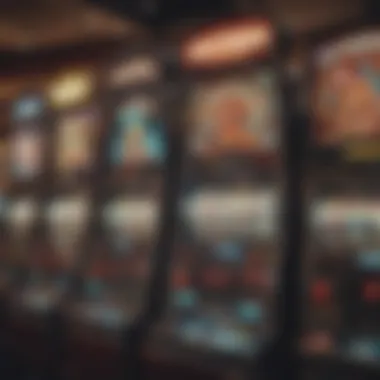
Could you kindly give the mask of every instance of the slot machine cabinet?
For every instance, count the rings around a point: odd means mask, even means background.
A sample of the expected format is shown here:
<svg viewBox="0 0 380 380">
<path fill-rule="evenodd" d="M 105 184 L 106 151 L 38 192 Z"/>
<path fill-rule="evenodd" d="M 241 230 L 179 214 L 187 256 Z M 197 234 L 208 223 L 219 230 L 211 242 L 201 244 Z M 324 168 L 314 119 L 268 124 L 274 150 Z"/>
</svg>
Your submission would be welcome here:
<svg viewBox="0 0 380 380">
<path fill-rule="evenodd" d="M 274 65 L 276 38 L 273 26 L 264 19 L 246 18 L 213 25 L 190 36 L 180 48 L 179 60 L 186 96 L 179 112 L 182 116 L 180 126 L 186 132 L 184 138 L 184 156 L 181 171 L 181 187 L 172 258 L 169 273 L 169 287 L 167 303 L 161 319 L 151 330 L 142 348 L 144 378 L 182 377 L 190 379 L 196 376 L 210 379 L 231 378 L 260 378 L 258 367 L 253 371 L 252 364 L 266 349 L 274 333 L 276 320 L 274 316 L 275 300 L 281 255 L 280 209 L 283 181 L 283 165 L 280 79 Z"/>
<path fill-rule="evenodd" d="M 35 78 L 24 78 L 19 90 L 10 101 L 7 111 L 8 119 L 8 137 L 9 141 L 8 164 L 7 169 L 10 181 L 9 186 L 9 195 L 6 210 L 6 233 L 8 246 L 6 260 L 12 279 L 12 285 L 10 289 L 10 304 L 12 304 L 14 296 L 22 287 L 25 278 L 28 259 L 36 247 L 36 240 L 38 236 L 40 191 L 42 183 L 46 180 L 46 157 L 48 142 L 47 133 L 45 101 L 40 82 Z M 31 228 L 34 232 L 31 246 L 29 243 Z"/>
<path fill-rule="evenodd" d="M 8 279 L 6 294 L 6 320 L 7 344 L 29 362 L 29 353 L 34 353 L 40 359 L 37 340 L 34 335 L 33 327 L 33 320 L 30 305 L 31 299 L 28 293 L 28 289 L 32 272 L 31 259 L 39 252 L 42 221 L 41 206 L 44 186 L 48 178 L 47 161 L 49 141 L 48 114 L 46 107 L 46 101 L 43 89 L 44 85 L 41 77 L 33 76 L 28 76 L 22 79 L 19 91 L 12 98 L 9 108 L 9 153 L 8 168 L 10 180 L 9 195 L 6 210 L 6 235 L 7 255 L 4 265 Z"/>
<path fill-rule="evenodd" d="M 60 309 L 65 296 L 70 289 L 72 275 L 76 268 L 82 248 L 82 241 L 86 231 L 91 209 L 91 173 L 94 169 L 94 160 L 97 154 L 97 134 L 101 132 L 99 119 L 101 111 L 96 103 L 96 74 L 92 66 L 74 65 L 69 69 L 48 75 L 45 81 L 40 81 L 44 112 L 33 124 L 28 118 L 29 134 L 40 132 L 38 136 L 42 142 L 34 148 L 36 154 L 43 154 L 39 159 L 43 168 L 38 179 L 34 183 L 18 181 L 14 185 L 12 196 L 32 192 L 38 199 L 38 225 L 34 245 L 26 247 L 22 263 L 22 272 L 17 284 L 13 285 L 9 300 L 10 318 L 9 322 L 10 340 L 17 346 L 33 372 L 54 371 L 53 364 L 63 343 L 61 334 Z M 20 113 L 30 113 L 36 109 L 38 104 L 35 98 L 22 96 L 21 101 L 17 98 L 11 111 L 16 110 Z M 19 162 L 23 158 L 28 165 L 23 172 L 21 164 L 10 166 L 17 174 L 34 172 L 30 168 L 31 155 L 25 158 L 16 156 Z M 23 124 L 17 128 L 13 126 L 11 135 L 20 136 Z M 27 150 L 25 142 L 19 149 Z"/>
<path fill-rule="evenodd" d="M 124 51 L 105 65 L 103 80 L 104 101 L 107 107 L 108 128 L 102 143 L 103 164 L 96 178 L 96 215 L 86 259 L 82 269 L 82 286 L 75 295 L 66 312 L 68 324 L 69 354 L 67 374 L 70 378 L 90 378 L 102 379 L 107 377 L 122 378 L 131 360 L 130 351 L 130 335 L 146 323 L 148 288 L 152 274 L 152 262 L 159 236 L 161 217 L 161 206 L 163 194 L 163 183 L 168 143 L 167 139 L 168 133 L 163 113 L 163 79 L 164 71 L 159 57 L 151 46 L 147 45 L 142 48 L 130 48 L 129 54 Z"/>
<path fill-rule="evenodd" d="M 113 28 L 111 19 L 103 23 L 101 11 L 90 11 L 85 23 L 101 22 L 103 29 L 82 38 L 78 30 L 75 38 L 65 35 L 60 39 L 58 31 L 50 41 L 39 41 L 40 36 L 44 40 L 41 28 L 32 36 L 28 36 L 28 42 L 35 43 L 33 52 L 27 49 L 21 52 L 16 48 L 8 53 L 6 59 L 8 64 L 6 75 L 26 74 L 23 86 L 31 77 L 35 79 L 32 86 L 28 85 L 14 97 L 25 102 L 18 110 L 19 114 L 37 112 L 36 95 L 42 95 L 44 111 L 40 119 L 22 121 L 26 127 L 14 128 L 15 120 L 10 129 L 10 139 L 15 145 L 13 162 L 22 167 L 13 166 L 13 180 L 10 192 L 13 196 L 31 191 L 39 198 L 40 208 L 38 232 L 38 250 L 23 267 L 19 286 L 12 285 L 6 297 L 12 318 L 6 318 L 12 328 L 6 328 L 9 344 L 21 351 L 33 368 L 44 371 L 49 367 L 49 371 L 59 371 L 59 361 L 62 339 L 61 307 L 67 292 L 55 288 L 70 289 L 76 265 L 76 257 L 69 265 L 59 257 L 67 248 L 70 233 L 65 225 L 75 212 L 63 211 L 61 206 L 56 207 L 50 203 L 69 205 L 75 203 L 73 198 L 85 196 L 91 201 L 93 188 L 91 182 L 97 163 L 92 162 L 92 148 L 97 149 L 98 139 L 105 126 L 99 122 L 101 116 L 101 107 L 93 102 L 92 95 L 99 97 L 98 88 L 91 88 L 98 75 L 85 67 L 94 67 L 103 62 L 111 52 L 133 39 L 143 38 L 143 32 L 138 25 L 128 22 Z M 43 173 L 34 180 L 29 180 L 38 160 L 38 143 L 43 144 Z M 30 289 L 37 290 L 33 305 L 21 306 L 21 293 Z M 74 252 L 70 247 L 66 256 L 81 256 L 82 246 L 76 242 Z M 37 120 L 46 129 L 39 135 Z M 52 234 L 64 241 L 52 242 Z M 62 225 L 62 230 L 58 235 L 57 228 L 53 226 Z M 50 284 L 55 290 L 48 295 Z M 50 43 L 58 42 L 50 51 Z M 34 318 L 28 318 L 31 312 Z"/>
<path fill-rule="evenodd" d="M 378 230 L 379 182 L 376 174 L 379 163 L 379 120 L 377 116 L 379 55 L 377 42 L 380 35 L 377 29 L 368 26 L 325 41 L 314 49 L 311 59 L 312 70 L 310 92 L 310 135 L 306 194 L 307 206 L 307 230 L 304 249 L 303 272 L 303 319 L 300 348 L 304 360 L 305 378 L 317 369 L 315 362 L 326 363 L 320 376 L 331 376 L 334 372 L 337 379 L 349 373 L 350 378 L 377 378 L 379 373 L 377 367 L 379 359 L 377 337 L 379 333 L 377 289 L 379 276 L 378 265 Z"/>
</svg>

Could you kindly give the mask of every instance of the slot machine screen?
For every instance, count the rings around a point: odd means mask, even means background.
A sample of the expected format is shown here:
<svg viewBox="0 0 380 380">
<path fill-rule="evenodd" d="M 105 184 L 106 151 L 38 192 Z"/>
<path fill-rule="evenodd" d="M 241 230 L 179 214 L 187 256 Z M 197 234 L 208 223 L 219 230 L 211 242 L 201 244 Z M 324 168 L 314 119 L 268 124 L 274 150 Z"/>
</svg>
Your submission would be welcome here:
<svg viewBox="0 0 380 380">
<path fill-rule="evenodd" d="M 312 123 L 311 140 L 314 154 L 309 172 L 308 189 L 308 232 L 305 249 L 304 270 L 305 307 L 302 340 L 302 351 L 312 355 L 337 355 L 360 361 L 376 361 L 379 357 L 379 325 L 377 321 L 380 314 L 378 294 L 379 284 L 379 264 L 380 258 L 378 232 L 379 226 L 379 183 L 376 173 L 380 155 L 380 116 L 378 108 L 380 89 L 380 52 L 377 42 L 380 35 L 377 31 L 367 31 L 353 34 L 323 45 L 314 53 L 314 78 L 312 88 Z"/>
<path fill-rule="evenodd" d="M 280 96 L 278 90 L 278 78 L 274 68 L 268 61 L 272 47 L 272 28 L 268 23 L 254 22 L 226 25 L 191 39 L 184 49 L 185 64 L 194 63 L 187 73 L 189 90 L 183 113 L 187 129 L 177 227 L 170 273 L 169 296 L 165 319 L 160 327 L 162 336 L 186 349 L 243 357 L 257 353 L 273 331 L 273 304 L 279 265 L 281 174 L 281 137 Z M 221 41 L 238 41 L 235 48 Z M 244 48 L 251 49 L 249 55 Z"/>
<path fill-rule="evenodd" d="M 96 151 L 99 133 L 99 117 L 94 109 L 88 109 L 78 110 L 64 115 L 60 117 L 56 125 L 55 144 L 55 150 L 54 165 L 57 172 L 60 176 L 65 177 L 77 174 L 77 175 L 86 174 L 94 169 Z"/>
<path fill-rule="evenodd" d="M 53 182 L 52 186 L 56 192 L 66 189 L 74 191 L 84 187 L 91 188 L 91 181 L 98 167 L 98 153 L 100 142 L 104 129 L 103 123 L 104 117 L 103 107 L 99 103 L 97 67 L 88 65 L 81 67 L 68 69 L 64 72 L 56 73 L 47 86 L 46 90 L 50 113 L 51 135 L 51 149 L 49 153 L 51 178 Z"/>
<path fill-rule="evenodd" d="M 103 142 L 104 162 L 104 169 L 98 177 L 97 216 L 95 234 L 91 238 L 92 244 L 84 270 L 84 288 L 75 314 L 93 326 L 100 327 L 105 331 L 119 331 L 119 328 L 134 322 L 145 306 L 146 292 L 150 277 L 152 256 L 155 251 L 160 223 L 163 176 L 167 147 L 166 129 L 161 113 L 161 102 L 159 97 L 161 69 L 158 61 L 149 53 L 145 52 L 111 63 L 106 71 L 107 104 L 109 117 L 109 129 Z"/>
<path fill-rule="evenodd" d="M 47 130 L 45 130 L 46 126 L 43 119 L 46 117 L 45 108 L 45 102 L 43 96 L 38 93 L 31 93 L 29 94 L 23 94 L 14 100 L 11 111 L 10 151 L 9 156 L 11 177 L 14 187 L 20 184 L 29 184 L 34 183 L 40 179 L 44 169 L 45 159 Z"/>
</svg>

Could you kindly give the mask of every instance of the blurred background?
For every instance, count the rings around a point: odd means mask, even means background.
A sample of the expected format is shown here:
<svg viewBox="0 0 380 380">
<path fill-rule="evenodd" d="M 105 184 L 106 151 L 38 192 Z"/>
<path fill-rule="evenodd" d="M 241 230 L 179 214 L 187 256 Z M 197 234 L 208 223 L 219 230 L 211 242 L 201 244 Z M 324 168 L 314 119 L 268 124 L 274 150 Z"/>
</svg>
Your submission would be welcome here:
<svg viewBox="0 0 380 380">
<path fill-rule="evenodd" d="M 0 0 L 0 377 L 6 379 L 82 380 L 123 379 L 233 379 L 372 380 L 380 377 L 380 182 L 377 175 L 380 161 L 380 54 L 379 3 L 374 0 L 303 1 L 299 0 L 92 0 Z"/>
</svg>

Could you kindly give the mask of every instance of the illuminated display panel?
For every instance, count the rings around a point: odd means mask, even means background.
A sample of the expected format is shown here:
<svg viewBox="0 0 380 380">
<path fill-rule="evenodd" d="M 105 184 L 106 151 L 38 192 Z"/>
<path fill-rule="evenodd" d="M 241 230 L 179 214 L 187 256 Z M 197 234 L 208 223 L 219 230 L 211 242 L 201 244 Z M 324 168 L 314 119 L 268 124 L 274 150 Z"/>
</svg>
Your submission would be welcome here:
<svg viewBox="0 0 380 380">
<path fill-rule="evenodd" d="M 266 60 L 273 43 L 267 24 L 243 23 L 243 27 L 227 26 L 201 36 L 193 46 L 185 49 L 184 65 L 189 71 L 189 92 L 185 105 L 184 118 L 187 128 L 185 159 L 182 171 L 182 187 L 179 205 L 179 216 L 170 274 L 169 303 L 161 327 L 161 337 L 191 349 L 244 357 L 257 353 L 273 331 L 273 304 L 279 265 L 281 174 L 281 140 L 280 97 L 276 72 Z"/>
<path fill-rule="evenodd" d="M 99 144 L 102 136 L 104 117 L 102 108 L 98 103 L 96 69 L 92 67 L 82 67 L 77 69 L 73 68 L 54 75 L 46 86 L 46 95 L 50 112 L 51 123 L 51 134 L 50 169 L 59 188 L 65 186 L 78 187 L 91 180 L 97 169 Z"/>
<path fill-rule="evenodd" d="M 9 154 L 9 161 L 12 183 L 17 184 L 27 184 L 34 183 L 43 176 L 46 157 L 47 145 L 47 132 L 44 120 L 46 116 L 46 112 L 45 101 L 41 94 L 32 94 L 28 95 L 23 95 L 13 101 L 11 109 L 11 124 Z"/>
<path fill-rule="evenodd" d="M 377 297 L 380 278 L 379 262 L 380 258 L 378 231 L 378 220 L 380 216 L 378 192 L 379 185 L 375 168 L 379 160 L 380 148 L 380 120 L 378 114 L 380 66 L 380 52 L 378 44 L 379 31 L 367 31 L 350 35 L 321 46 L 314 55 L 314 77 L 312 89 L 312 143 L 318 153 L 313 158 L 313 165 L 309 172 L 308 216 L 309 228 L 306 241 L 304 265 L 304 320 L 301 347 L 304 352 L 314 355 L 337 355 L 360 361 L 379 361 L 379 329 L 380 303 Z"/>
<path fill-rule="evenodd" d="M 144 55 L 120 60 L 107 70 L 108 75 L 106 79 L 108 108 L 109 115 L 107 137 L 103 142 L 105 169 L 98 178 L 101 194 L 98 204 L 98 211 L 95 235 L 91 236 L 91 246 L 84 270 L 84 290 L 78 297 L 74 314 L 89 325 L 103 329 L 107 332 L 118 331 L 127 324 L 132 323 L 145 305 L 147 287 L 151 274 L 151 260 L 156 248 L 158 231 L 160 226 L 163 178 L 162 174 L 167 154 L 167 132 L 161 115 L 162 111 L 158 96 L 160 69 L 158 62 L 152 57 Z"/>
<path fill-rule="evenodd" d="M 160 181 L 161 171 L 166 155 L 166 140 L 164 127 L 159 116 L 160 106 L 156 99 L 152 96 L 143 92 L 130 94 L 126 93 L 118 93 L 115 99 L 115 105 L 112 122 L 112 129 L 109 140 L 107 155 L 108 169 L 110 173 L 108 180 L 111 186 L 116 186 L 122 182 L 124 178 L 127 183 L 132 175 L 137 182 L 145 182 L 150 179 L 154 182 Z"/>
<path fill-rule="evenodd" d="M 95 107 L 86 109 L 79 110 L 62 114 L 56 122 L 54 161 L 55 171 L 60 178 L 66 179 L 74 176 L 78 178 L 85 176 L 93 172 L 96 167 L 96 158 L 98 147 L 100 132 L 100 122 L 98 112 Z"/>
<path fill-rule="evenodd" d="M 379 32 L 374 31 L 360 33 L 342 38 L 342 39 L 322 47 L 315 53 L 314 60 L 315 71 L 314 86 L 312 93 L 313 129 L 313 140 L 318 147 L 336 150 L 346 159 L 353 161 L 369 161 L 378 159 L 379 153 L 380 119 L 378 107 L 380 90 L 379 84 L 380 60 L 380 53 L 377 43 Z"/>
</svg>

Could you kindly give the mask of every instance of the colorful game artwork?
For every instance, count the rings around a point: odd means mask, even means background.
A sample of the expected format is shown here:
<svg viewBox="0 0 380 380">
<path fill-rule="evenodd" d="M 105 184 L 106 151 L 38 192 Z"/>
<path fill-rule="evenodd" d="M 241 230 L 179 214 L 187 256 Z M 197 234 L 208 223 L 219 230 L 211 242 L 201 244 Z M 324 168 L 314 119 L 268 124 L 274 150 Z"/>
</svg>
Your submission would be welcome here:
<svg viewBox="0 0 380 380">
<path fill-rule="evenodd" d="M 33 179 L 40 174 L 42 168 L 43 152 L 44 145 L 43 142 L 43 137 L 36 127 L 17 129 L 13 134 L 11 141 L 10 153 L 11 171 L 12 176 L 17 180 L 29 180 Z"/>
<path fill-rule="evenodd" d="M 190 124 L 190 150 L 194 155 L 209 156 L 227 153 L 270 152 L 278 148 L 279 140 L 279 130 L 278 109 L 274 78 L 271 72 L 262 72 L 246 77 L 224 80 L 199 86 L 194 92 L 189 114 Z"/>
<path fill-rule="evenodd" d="M 46 215 L 49 227 L 50 239 L 56 252 L 63 264 L 72 264 L 75 257 L 77 247 L 83 236 L 87 227 L 89 218 L 90 206 L 87 198 L 82 196 L 74 196 L 66 198 L 58 199 L 51 202 L 47 209 L 47 215 Z"/>
<path fill-rule="evenodd" d="M 128 99 L 120 104 L 115 113 L 114 130 L 111 143 L 110 159 L 112 164 L 116 166 L 120 166 L 138 164 L 150 162 L 161 162 L 165 158 L 166 150 L 165 142 L 161 123 L 158 120 L 156 114 L 157 112 L 156 105 L 148 98 L 141 97 Z"/>
<path fill-rule="evenodd" d="M 83 172 L 88 170 L 94 165 L 94 156 L 96 152 L 97 144 L 98 128 L 96 114 L 89 112 L 83 112 L 66 116 L 60 119 L 57 128 L 57 133 L 56 166 L 59 173 L 64 174 L 75 172 Z"/>
<path fill-rule="evenodd" d="M 316 77 L 314 81 L 313 102 L 313 117 L 315 118 L 317 139 L 322 145 L 333 145 L 365 139 L 367 141 L 373 137 L 380 137 L 380 52 L 377 42 L 371 39 L 371 35 L 359 35 L 359 36 L 346 39 L 323 49 L 316 54 Z"/>
</svg>

